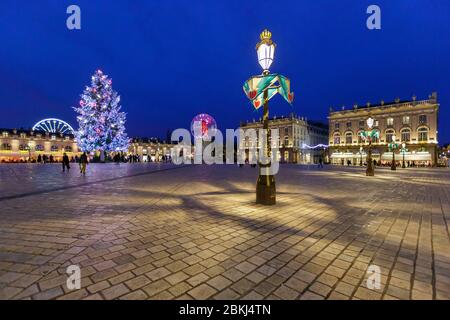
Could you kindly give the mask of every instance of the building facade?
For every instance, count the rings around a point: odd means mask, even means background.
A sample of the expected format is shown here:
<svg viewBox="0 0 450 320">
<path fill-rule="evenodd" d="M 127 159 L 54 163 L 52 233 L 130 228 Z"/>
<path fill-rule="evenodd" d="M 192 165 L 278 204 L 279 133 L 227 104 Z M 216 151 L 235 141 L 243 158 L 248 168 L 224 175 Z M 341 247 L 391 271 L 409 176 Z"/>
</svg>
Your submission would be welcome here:
<svg viewBox="0 0 450 320">
<path fill-rule="evenodd" d="M 361 131 L 367 130 L 366 119 L 371 117 L 375 120 L 373 129 L 378 131 L 380 138 L 373 142 L 373 158 L 379 165 L 387 165 L 392 162 L 393 155 L 388 146 L 392 142 L 394 135 L 398 144 L 405 143 L 407 151 L 396 150 L 395 155 L 396 161 L 399 165 L 403 160 L 403 155 L 408 166 L 434 166 L 437 162 L 438 140 L 438 114 L 439 106 L 436 93 L 432 93 L 427 100 L 418 100 L 414 97 L 408 101 L 401 101 L 397 99 L 391 103 L 382 102 L 377 105 L 355 106 L 349 110 L 330 111 L 329 118 L 329 142 L 331 163 L 345 165 L 350 164 L 357 165 L 366 160 L 365 148 L 366 144 L 360 136 Z M 364 151 L 359 151 L 362 146 Z"/>
<path fill-rule="evenodd" d="M 326 145 L 328 141 L 328 126 L 319 122 L 308 121 L 306 118 L 300 117 L 292 113 L 287 117 L 274 117 L 269 120 L 269 130 L 278 129 L 279 135 L 279 140 L 278 161 L 286 163 L 298 163 L 305 164 L 318 163 L 320 158 L 327 162 L 327 156 Z M 252 143 L 247 135 L 242 140 L 239 146 L 240 152 L 245 152 L 246 161 L 250 159 L 250 150 Z M 250 122 L 241 123 L 240 128 L 245 132 L 250 129 L 258 130 L 263 128 L 263 123 L 261 118 L 258 122 L 254 120 Z"/>
<path fill-rule="evenodd" d="M 167 143 L 156 138 L 134 138 L 131 143 L 129 147 L 129 154 L 138 156 L 140 161 L 145 162 L 155 162 L 166 161 L 170 159 L 171 153 L 171 149 L 174 145 Z"/>
<path fill-rule="evenodd" d="M 23 162 L 36 161 L 40 154 L 41 158 L 45 156 L 49 159 L 51 158 L 55 161 L 61 161 L 63 154 L 66 153 L 71 158 L 80 154 L 73 135 L 67 134 L 52 133 L 40 131 L 9 129 L 0 129 L 0 162 Z"/>
</svg>

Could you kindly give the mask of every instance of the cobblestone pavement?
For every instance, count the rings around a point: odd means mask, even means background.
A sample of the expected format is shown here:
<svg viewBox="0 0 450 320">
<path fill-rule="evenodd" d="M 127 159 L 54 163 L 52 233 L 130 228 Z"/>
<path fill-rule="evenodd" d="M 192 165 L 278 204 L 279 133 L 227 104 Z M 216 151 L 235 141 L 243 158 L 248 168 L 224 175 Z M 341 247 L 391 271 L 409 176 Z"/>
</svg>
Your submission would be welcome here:
<svg viewBox="0 0 450 320">
<path fill-rule="evenodd" d="M 137 164 L 90 165 L 87 177 L 80 177 L 76 170 L 63 175 L 57 165 L 0 165 L 0 299 L 438 299 L 450 299 L 450 245 L 449 238 L 450 208 L 450 171 L 434 169 L 424 170 L 405 169 L 394 172 L 379 168 L 375 177 L 365 178 L 363 168 L 330 167 L 320 170 L 314 167 L 282 165 L 277 176 L 278 205 L 269 207 L 254 205 L 257 168 L 229 166 L 197 166 L 175 167 L 171 165 Z M 81 266 L 81 289 L 72 291 L 66 287 L 66 268 L 73 264 Z M 381 288 L 367 289 L 368 268 L 372 264 L 381 268 Z"/>
</svg>

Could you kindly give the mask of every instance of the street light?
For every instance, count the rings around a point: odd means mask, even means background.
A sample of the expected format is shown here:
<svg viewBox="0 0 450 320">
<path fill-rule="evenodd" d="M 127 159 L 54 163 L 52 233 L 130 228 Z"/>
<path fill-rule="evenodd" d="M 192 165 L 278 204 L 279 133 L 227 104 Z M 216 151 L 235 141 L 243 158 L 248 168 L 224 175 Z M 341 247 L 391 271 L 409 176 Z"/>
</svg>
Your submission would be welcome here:
<svg viewBox="0 0 450 320">
<path fill-rule="evenodd" d="M 392 152 L 392 159 L 391 170 L 396 170 L 395 156 L 395 152 L 398 148 L 399 146 L 400 145 L 396 143 L 396 137 L 394 134 L 392 137 L 392 141 L 388 146 L 389 148 Z"/>
<path fill-rule="evenodd" d="M 256 46 L 257 53 L 258 57 L 258 61 L 263 70 L 263 74 L 270 74 L 269 69 L 273 61 L 276 44 L 271 40 L 271 32 L 266 29 L 260 35 L 261 40 Z"/>
<path fill-rule="evenodd" d="M 406 145 L 403 141 L 402 146 L 402 147 L 401 151 L 403 156 L 402 167 L 402 168 L 406 168 L 405 161 L 405 152 L 409 151 L 408 150 L 407 148 L 406 150 Z"/>
<path fill-rule="evenodd" d="M 276 188 L 274 175 L 268 174 L 271 163 L 266 164 L 259 163 L 259 174 L 257 182 L 256 198 L 256 202 L 260 204 L 271 205 L 276 203 Z M 261 40 L 256 46 L 258 61 L 263 70 L 263 75 L 270 75 L 269 68 L 273 61 L 275 48 L 275 44 L 271 39 L 271 32 L 266 29 L 260 35 Z M 267 134 L 264 154 L 268 156 L 270 152 L 270 136 L 269 127 L 268 90 L 263 91 L 263 128 Z M 265 174 L 262 173 L 265 169 Z"/>
<path fill-rule="evenodd" d="M 269 128 L 269 112 L 268 101 L 278 93 L 291 105 L 294 98 L 294 93 L 290 91 L 290 80 L 283 75 L 270 73 L 269 68 L 273 62 L 276 44 L 271 40 L 272 34 L 266 29 L 260 35 L 260 41 L 256 46 L 258 61 L 263 70 L 262 75 L 253 76 L 244 83 L 243 90 L 256 110 L 263 106 L 263 131 L 266 136 L 266 140 L 259 153 L 259 173 L 256 190 L 256 200 L 257 204 L 272 205 L 276 203 L 276 195 L 275 180 L 271 160 L 273 157 L 277 162 L 277 156 L 271 155 L 271 134 Z M 262 163 L 261 158 L 261 154 L 269 158 L 268 163 Z"/>
<path fill-rule="evenodd" d="M 361 145 L 360 150 L 360 166 L 363 166 L 363 157 L 362 159 L 363 152 L 363 148 Z"/>
<path fill-rule="evenodd" d="M 366 121 L 367 126 L 369 130 L 361 132 L 361 136 L 367 143 L 368 141 L 367 163 L 366 176 L 374 176 L 374 166 L 372 160 L 372 141 L 375 139 L 379 138 L 379 134 L 378 131 L 372 129 L 374 124 L 374 119 L 370 116 Z"/>
</svg>

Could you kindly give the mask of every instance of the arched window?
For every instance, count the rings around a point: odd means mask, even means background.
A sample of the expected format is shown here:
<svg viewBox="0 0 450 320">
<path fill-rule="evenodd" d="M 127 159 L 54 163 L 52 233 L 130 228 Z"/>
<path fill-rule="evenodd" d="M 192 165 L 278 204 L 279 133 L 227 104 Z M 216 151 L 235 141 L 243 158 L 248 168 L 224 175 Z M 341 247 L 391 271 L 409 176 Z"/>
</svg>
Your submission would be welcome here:
<svg viewBox="0 0 450 320">
<path fill-rule="evenodd" d="M 337 133 L 335 134 L 334 135 L 334 143 L 335 145 L 340 144 L 340 135 L 341 134 Z"/>
<path fill-rule="evenodd" d="M 11 144 L 7 143 L 3 143 L 1 147 L 3 149 L 1 150 L 5 150 L 10 151 L 12 149 Z"/>
<path fill-rule="evenodd" d="M 358 139 L 358 144 L 360 144 L 364 143 L 364 140 L 362 136 L 363 132 L 364 131 L 360 131 L 357 133 Z"/>
<path fill-rule="evenodd" d="M 421 142 L 427 142 L 428 140 L 428 128 L 419 128 L 418 131 L 418 141 Z"/>
<path fill-rule="evenodd" d="M 65 152 L 72 152 L 72 147 L 71 146 L 67 146 L 64 148 Z"/>
<path fill-rule="evenodd" d="M 375 133 L 376 131 L 376 138 L 375 136 L 372 140 L 372 143 L 379 143 L 380 131 L 378 130 L 374 130 Z"/>
<path fill-rule="evenodd" d="M 36 151 L 44 151 L 44 146 L 42 145 L 36 145 L 35 148 Z"/>
<path fill-rule="evenodd" d="M 27 145 L 23 144 L 20 144 L 19 146 L 19 150 L 22 151 L 24 151 L 28 149 Z"/>
<path fill-rule="evenodd" d="M 351 132 L 347 132 L 349 133 L 346 133 L 345 140 L 346 138 L 346 144 L 352 144 L 352 141 L 353 137 Z"/>
<path fill-rule="evenodd" d="M 403 129 L 401 132 L 401 141 L 404 142 L 409 142 L 410 140 L 410 129 Z"/>
<path fill-rule="evenodd" d="M 395 132 L 394 130 L 390 129 L 391 130 L 386 130 L 386 134 L 385 132 L 386 137 L 386 141 L 387 143 L 391 143 L 392 141 L 392 137 L 394 136 Z"/>
<path fill-rule="evenodd" d="M 56 145 L 52 145 L 54 146 L 51 146 L 51 151 L 53 152 L 57 152 L 59 149 L 60 148 Z"/>
</svg>

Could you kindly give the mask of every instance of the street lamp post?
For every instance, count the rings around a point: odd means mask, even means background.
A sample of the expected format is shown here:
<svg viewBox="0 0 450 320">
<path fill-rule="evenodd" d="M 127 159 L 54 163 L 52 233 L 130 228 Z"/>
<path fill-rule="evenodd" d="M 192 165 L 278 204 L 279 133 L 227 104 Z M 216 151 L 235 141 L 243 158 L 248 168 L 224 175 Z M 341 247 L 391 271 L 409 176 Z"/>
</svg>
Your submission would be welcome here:
<svg viewBox="0 0 450 320">
<path fill-rule="evenodd" d="M 256 189 L 256 200 L 257 204 L 272 205 L 276 203 L 276 193 L 274 172 L 272 166 L 271 160 L 277 161 L 277 147 L 275 147 L 275 153 L 271 148 L 271 133 L 269 129 L 269 110 L 268 101 L 277 94 L 281 95 L 289 104 L 292 104 L 294 97 L 294 93 L 290 91 L 290 80 L 281 74 L 275 73 L 270 73 L 269 69 L 274 59 L 275 45 L 271 38 L 271 32 L 266 29 L 260 35 L 260 41 L 256 46 L 258 61 L 263 70 L 262 75 L 253 76 L 244 83 L 243 90 L 256 110 L 263 106 L 263 130 L 266 136 L 266 140 L 259 152 L 258 162 L 259 166 L 259 174 Z M 262 159 L 262 155 L 269 159 L 268 163 L 263 163 Z M 274 145 L 278 145 L 277 141 Z"/>
<path fill-rule="evenodd" d="M 361 145 L 360 150 L 360 166 L 363 166 L 363 156 L 362 158 L 363 154 L 363 148 Z"/>
<path fill-rule="evenodd" d="M 372 142 L 373 140 L 378 138 L 379 134 L 377 130 L 372 130 L 374 123 L 374 119 L 370 117 L 366 120 L 366 122 L 368 129 L 369 130 L 361 132 L 361 136 L 367 143 L 368 141 L 367 163 L 366 176 L 374 176 L 374 167 L 372 159 Z"/>
<path fill-rule="evenodd" d="M 259 161 L 259 174 L 257 182 L 256 195 L 256 202 L 260 204 L 271 205 L 276 203 L 276 191 L 275 178 L 273 174 L 269 174 L 269 169 L 271 165 L 271 162 L 263 164 Z M 258 61 L 263 70 L 263 75 L 270 75 L 269 69 L 273 61 L 275 48 L 276 44 L 271 40 L 271 34 L 268 30 L 264 30 L 260 36 L 261 41 L 256 46 Z M 267 134 L 263 152 L 268 157 L 270 153 L 270 142 L 269 119 L 268 90 L 267 88 L 263 93 L 263 129 Z"/>
<path fill-rule="evenodd" d="M 389 148 L 392 152 L 392 159 L 391 170 L 396 170 L 395 153 L 396 150 L 398 149 L 399 145 L 400 144 L 396 143 L 396 138 L 395 136 L 396 135 L 392 136 L 392 141 L 388 146 Z"/>
<path fill-rule="evenodd" d="M 409 150 L 407 149 L 406 148 L 406 144 L 404 143 L 402 143 L 402 148 L 401 150 L 403 158 L 402 163 L 402 168 L 406 168 L 405 161 L 405 153 Z"/>
</svg>

